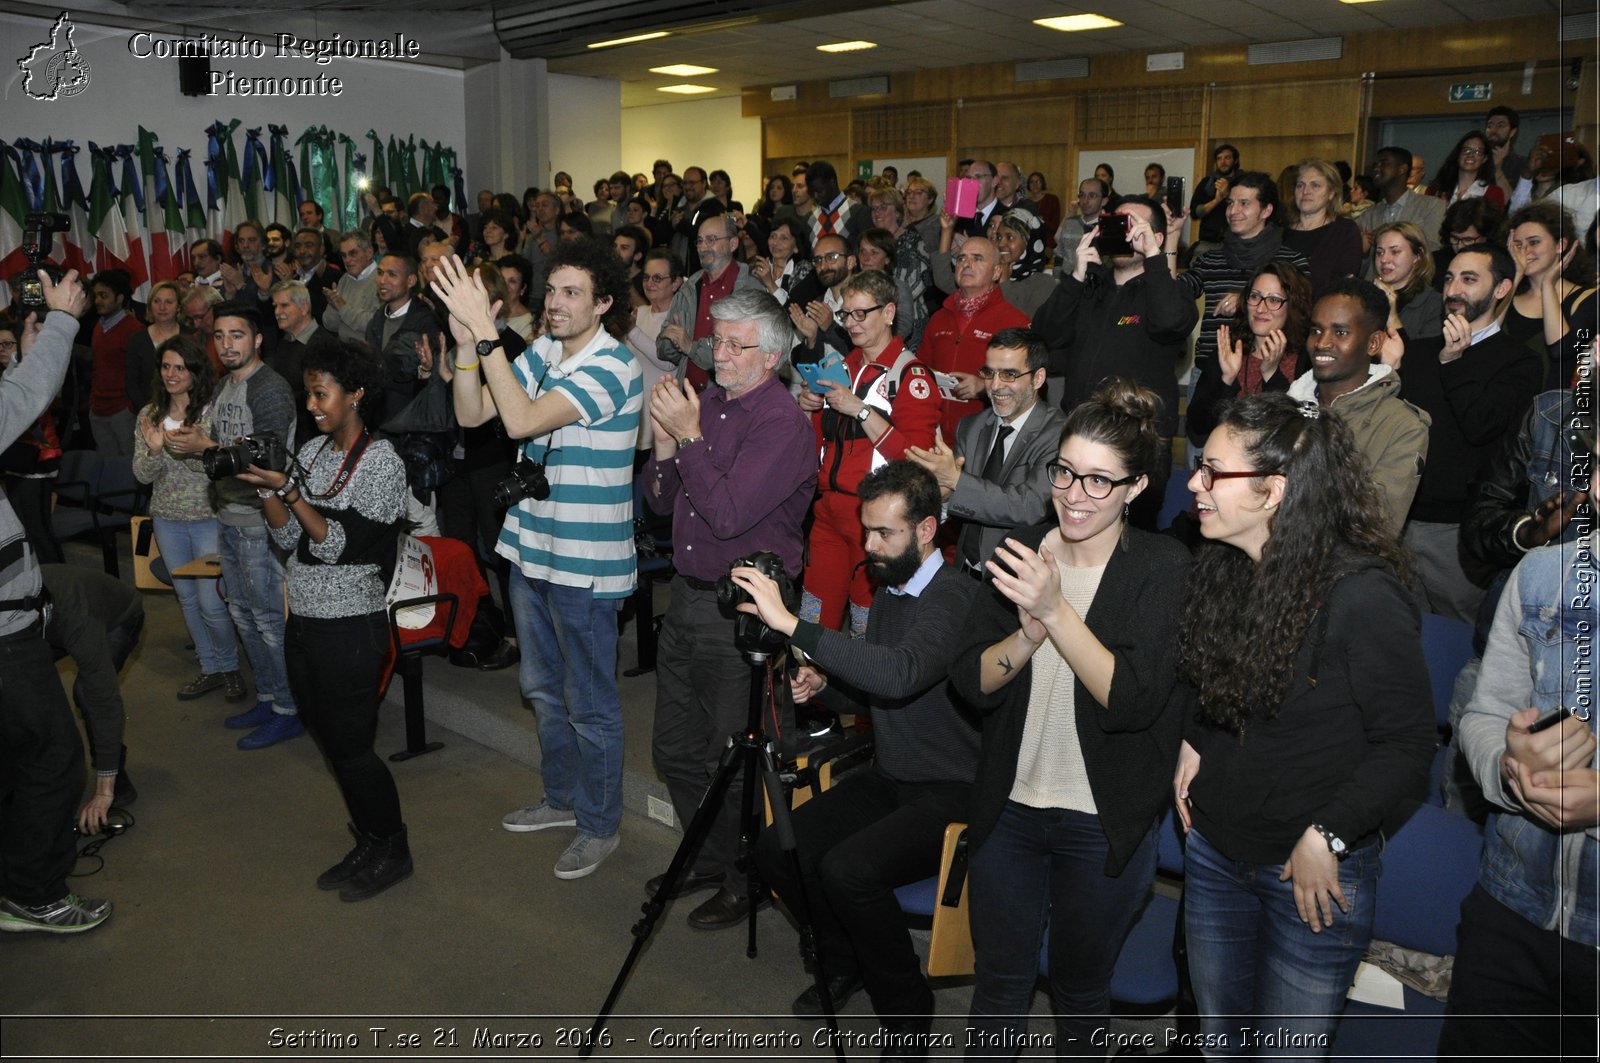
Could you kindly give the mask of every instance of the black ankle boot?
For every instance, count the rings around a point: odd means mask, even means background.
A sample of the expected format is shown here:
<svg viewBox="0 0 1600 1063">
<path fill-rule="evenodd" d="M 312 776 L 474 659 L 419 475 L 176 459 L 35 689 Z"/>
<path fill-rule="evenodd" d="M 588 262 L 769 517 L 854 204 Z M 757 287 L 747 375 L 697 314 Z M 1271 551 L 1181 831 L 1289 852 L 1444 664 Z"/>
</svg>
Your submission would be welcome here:
<svg viewBox="0 0 1600 1063">
<path fill-rule="evenodd" d="M 373 838 L 370 858 L 357 870 L 340 892 L 341 900 L 349 902 L 359 901 L 374 896 L 410 876 L 414 869 L 408 845 L 406 828 L 402 827 L 399 831 L 387 838 Z"/>
<path fill-rule="evenodd" d="M 322 873 L 315 882 L 319 890 L 330 890 L 337 889 L 349 883 L 359 870 L 368 864 L 372 858 L 377 839 L 355 828 L 353 824 L 346 825 L 356 840 L 356 845 L 340 862 Z"/>
</svg>

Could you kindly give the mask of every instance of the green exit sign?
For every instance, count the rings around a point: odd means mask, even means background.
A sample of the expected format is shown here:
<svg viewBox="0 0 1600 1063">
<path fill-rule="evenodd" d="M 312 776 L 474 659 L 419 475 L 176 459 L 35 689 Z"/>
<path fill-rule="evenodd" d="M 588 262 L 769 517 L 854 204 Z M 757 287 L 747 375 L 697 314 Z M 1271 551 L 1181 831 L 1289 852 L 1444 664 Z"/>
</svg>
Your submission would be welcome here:
<svg viewBox="0 0 1600 1063">
<path fill-rule="evenodd" d="M 1476 103 L 1490 100 L 1492 93 L 1492 82 L 1478 82 L 1456 83 L 1450 86 L 1448 98 L 1450 103 Z"/>
</svg>

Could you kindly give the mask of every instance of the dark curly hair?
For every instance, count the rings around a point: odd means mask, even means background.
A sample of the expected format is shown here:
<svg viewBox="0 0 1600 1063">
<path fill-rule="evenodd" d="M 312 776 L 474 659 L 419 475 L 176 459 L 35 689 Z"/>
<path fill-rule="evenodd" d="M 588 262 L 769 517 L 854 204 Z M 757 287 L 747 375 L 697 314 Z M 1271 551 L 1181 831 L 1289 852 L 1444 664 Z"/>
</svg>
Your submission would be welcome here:
<svg viewBox="0 0 1600 1063">
<path fill-rule="evenodd" d="M 1258 278 L 1268 274 L 1277 280 L 1288 298 L 1287 315 L 1284 330 L 1287 353 L 1300 354 L 1305 351 L 1313 302 L 1313 289 L 1308 277 L 1291 263 L 1279 260 L 1266 263 L 1253 274 L 1240 289 L 1235 313 L 1230 323 L 1231 337 L 1242 342 L 1247 355 L 1253 352 L 1256 339 L 1250 328 L 1249 294 Z"/>
<path fill-rule="evenodd" d="M 1408 566 L 1395 529 L 1390 527 L 1369 470 L 1341 417 L 1325 409 L 1310 417 L 1296 401 L 1281 393 L 1258 393 L 1226 405 L 1217 425 L 1238 435 L 1251 470 L 1270 470 L 1285 477 L 1284 495 L 1270 521 L 1270 535 L 1258 564 L 1239 548 L 1215 541 L 1202 545 L 1190 584 L 1180 628 L 1178 666 L 1182 675 L 1197 687 L 1202 717 L 1237 734 L 1251 718 L 1273 718 L 1285 698 L 1300 649 L 1331 586 L 1368 557 L 1380 558 L 1405 580 Z M 1246 481 L 1264 496 L 1268 488 L 1264 478 Z"/>
<path fill-rule="evenodd" d="M 217 381 L 216 374 L 201 340 L 197 337 L 180 333 L 161 343 L 155 350 L 156 367 L 152 384 L 151 420 L 158 425 L 172 411 L 171 397 L 166 391 L 161 372 L 161 361 L 168 351 L 178 354 L 191 376 L 188 404 L 183 424 L 194 425 L 211 400 Z"/>
<path fill-rule="evenodd" d="M 589 274 L 596 303 L 609 296 L 612 304 L 602 317 L 602 325 L 613 338 L 622 341 L 632 327 L 632 311 L 626 271 L 610 246 L 593 240 L 572 240 L 559 242 L 547 261 L 547 278 L 559 269 L 569 267 L 579 269 Z"/>
<path fill-rule="evenodd" d="M 307 349 L 301 360 L 302 373 L 322 372 L 332 377 L 347 394 L 365 389 L 356 409 L 369 429 L 373 427 L 371 417 L 383 389 L 383 367 L 380 358 L 363 345 L 340 342 Z"/>
</svg>

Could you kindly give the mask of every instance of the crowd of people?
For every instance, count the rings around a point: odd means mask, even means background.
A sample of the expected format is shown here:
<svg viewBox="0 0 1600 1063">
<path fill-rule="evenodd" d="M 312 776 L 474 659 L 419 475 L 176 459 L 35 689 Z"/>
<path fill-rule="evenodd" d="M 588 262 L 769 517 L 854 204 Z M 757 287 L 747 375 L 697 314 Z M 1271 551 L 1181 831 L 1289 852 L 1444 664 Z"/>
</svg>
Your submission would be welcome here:
<svg viewBox="0 0 1600 1063">
<path fill-rule="evenodd" d="M 81 802 L 82 752 L 40 633 L 46 607 L 36 560 L 58 560 L 46 498 L 65 438 L 133 463 L 164 556 L 176 565 L 217 552 L 228 591 L 181 580 L 180 603 L 199 671 L 173 695 L 249 701 L 227 721 L 245 751 L 312 733 L 348 807 L 355 847 L 315 885 L 362 901 L 413 873 L 400 793 L 373 744 L 387 635 L 381 607 L 401 527 L 462 540 L 492 587 L 475 638 L 452 662 L 488 670 L 518 666 L 518 690 L 536 715 L 543 792 L 501 820 L 510 832 L 572 831 L 553 872 L 562 880 L 594 873 L 620 844 L 623 823 L 618 618 L 637 581 L 636 521 L 671 527 L 672 599 L 662 622 L 651 757 L 687 823 L 717 770 L 727 734 L 745 727 L 750 665 L 733 636 L 719 580 L 748 599 L 738 607 L 783 639 L 765 725 L 790 739 L 857 720 L 876 743 L 872 763 L 794 813 L 799 858 L 790 862 L 771 831 L 742 853 L 736 784 L 678 882 L 645 889 L 710 894 L 687 917 L 702 930 L 736 927 L 770 888 L 816 928 L 816 962 L 826 974 L 794 1003 L 814 1015 L 865 988 L 902 1058 L 918 1057 L 935 1008 L 892 890 L 936 871 L 947 822 L 968 821 L 979 1054 L 1011 1056 L 1025 1029 L 1042 948 L 1056 1017 L 1057 1051 L 1096 1052 L 1113 966 L 1156 873 L 1157 833 L 1174 813 L 1186 834 L 1185 919 L 1189 971 L 1210 1055 L 1246 1052 L 1253 1028 L 1286 1031 L 1325 1054 L 1370 936 L 1385 835 L 1425 796 L 1438 741 L 1420 635 L 1424 611 L 1480 624 L 1476 690 L 1463 688 L 1457 741 L 1489 814 L 1484 876 L 1463 911 L 1447 1056 L 1488 1043 L 1525 1055 L 1577 1036 L 1593 1051 L 1600 775 L 1568 664 L 1595 621 L 1593 578 L 1594 177 L 1588 159 L 1515 154 L 1518 116 L 1507 107 L 1466 133 L 1431 182 L 1402 147 L 1383 146 L 1366 173 L 1310 157 L 1272 177 L 1223 143 L 1187 203 L 1168 198 L 1163 169 L 1118 192 L 1108 165 L 1078 185 L 1074 210 L 1012 161 L 962 160 L 978 200 L 970 216 L 939 209 L 940 188 L 913 171 L 841 185 L 833 165 L 817 160 L 767 179 L 751 210 L 724 173 L 661 161 L 578 198 L 566 173 L 549 190 L 482 192 L 474 213 L 439 188 L 404 200 L 374 189 L 365 225 L 340 234 L 322 228 L 322 210 L 302 203 L 299 229 L 248 222 L 191 248 L 192 271 L 136 305 L 118 272 L 45 283 L 46 308 L 0 322 L 0 426 L 9 506 L 0 506 L 0 681 L 6 809 L 0 930 L 79 931 L 99 925 L 111 905 L 65 890 L 72 821 L 99 822 L 118 772 L 120 735 L 94 729 L 101 785 Z M 432 458 L 418 440 L 418 409 L 451 407 L 446 443 Z M 53 406 L 76 341 L 87 353 L 82 402 L 70 387 Z M 1492 1012 L 1590 1014 L 1584 1022 L 1485 1023 Z M 1527 953 L 1514 992 L 1492 969 L 1513 941 Z"/>
</svg>

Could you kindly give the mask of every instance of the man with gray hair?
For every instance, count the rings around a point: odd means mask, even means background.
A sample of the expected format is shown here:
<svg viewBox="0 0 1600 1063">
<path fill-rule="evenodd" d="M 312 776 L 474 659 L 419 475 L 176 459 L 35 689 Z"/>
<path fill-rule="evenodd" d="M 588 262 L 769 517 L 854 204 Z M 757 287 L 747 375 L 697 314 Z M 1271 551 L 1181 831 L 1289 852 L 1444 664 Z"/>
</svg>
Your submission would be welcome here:
<svg viewBox="0 0 1600 1063">
<path fill-rule="evenodd" d="M 667 782 L 677 818 L 687 825 L 716 769 L 728 735 L 746 727 L 750 666 L 736 649 L 732 619 L 720 611 L 714 586 L 735 561 L 765 550 L 777 555 L 791 579 L 802 571 L 804 521 L 815 489 L 818 465 L 814 430 L 776 374 L 796 340 L 784 308 L 764 290 L 740 290 L 710 306 L 711 329 L 704 341 L 717 381 L 699 394 L 685 381 L 666 377 L 648 395 L 647 409 L 655 432 L 654 452 L 643 473 L 647 502 L 656 512 L 673 514 L 675 575 L 659 645 L 653 760 Z M 750 910 L 745 874 L 736 868 L 741 785 L 729 785 L 716 820 L 673 896 L 711 887 L 719 891 L 689 916 L 690 926 L 708 931 L 737 925 Z M 720 217 L 702 223 L 701 234 L 722 229 Z M 786 705 L 788 685 L 778 682 L 773 693 Z M 662 883 L 657 878 L 646 885 L 653 893 Z M 728 255 L 718 244 L 712 253 Z"/>
<path fill-rule="evenodd" d="M 296 427 L 294 439 L 297 445 L 317 435 L 315 424 L 306 406 L 306 388 L 301 364 L 308 352 L 338 343 L 333 333 L 320 327 L 312 311 L 312 297 L 307 285 L 298 280 L 286 280 L 273 285 L 270 290 L 273 315 L 280 334 L 272 352 L 264 361 L 288 382 L 296 403 Z"/>
<path fill-rule="evenodd" d="M 371 237 L 365 229 L 355 228 L 343 234 L 338 245 L 344 268 L 335 285 L 324 290 L 328 306 L 320 318 L 323 327 L 348 343 L 365 343 L 366 327 L 378 307 L 375 276 L 377 269 Z"/>
<path fill-rule="evenodd" d="M 698 225 L 696 245 L 703 267 L 691 275 L 675 294 L 657 341 L 657 352 L 662 361 L 677 365 L 676 380 L 688 379 L 698 391 L 709 382 L 714 359 L 711 344 L 714 304 L 741 290 L 765 291 L 763 284 L 751 275 L 747 266 L 733 259 L 739 245 L 737 222 L 731 215 L 719 214 L 705 219 Z"/>
</svg>

